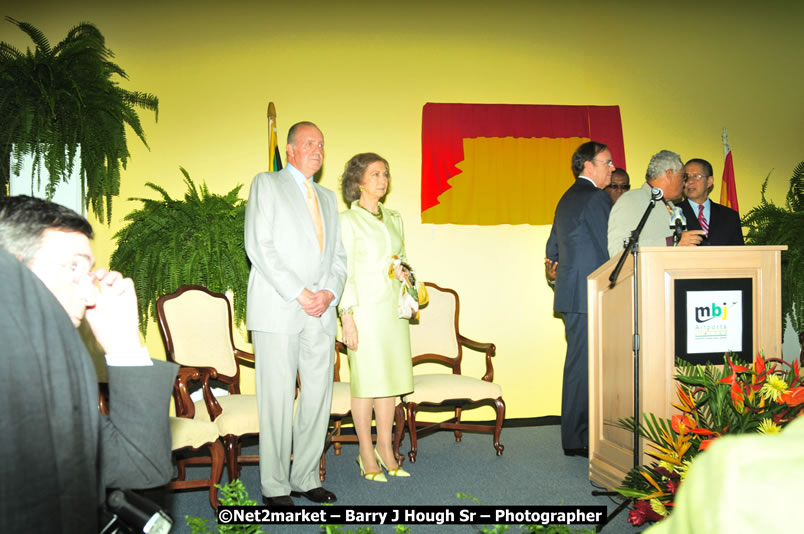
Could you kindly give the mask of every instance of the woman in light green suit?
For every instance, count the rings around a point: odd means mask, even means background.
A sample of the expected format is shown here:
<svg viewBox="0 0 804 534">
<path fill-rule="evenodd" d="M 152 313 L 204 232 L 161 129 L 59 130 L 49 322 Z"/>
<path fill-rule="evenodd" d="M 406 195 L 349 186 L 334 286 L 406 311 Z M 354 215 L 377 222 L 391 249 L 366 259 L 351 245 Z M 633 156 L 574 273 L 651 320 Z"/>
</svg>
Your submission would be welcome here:
<svg viewBox="0 0 804 534">
<path fill-rule="evenodd" d="M 400 265 L 392 269 L 393 256 L 405 259 L 403 223 L 399 213 L 384 207 L 380 201 L 387 193 L 390 176 L 387 161 L 375 153 L 363 153 L 353 157 L 347 162 L 342 179 L 343 196 L 351 208 L 341 213 L 342 240 L 347 254 L 347 279 L 339 307 L 350 367 L 351 401 L 352 416 L 359 441 L 359 463 L 362 477 L 370 481 L 387 482 L 381 466 L 392 476 L 411 476 L 400 468 L 392 452 L 392 428 L 396 396 L 413 391 L 412 367 L 408 320 L 399 318 L 397 306 L 404 271 Z M 376 417 L 377 435 L 377 448 L 373 450 L 371 434 L 372 409 Z"/>
</svg>

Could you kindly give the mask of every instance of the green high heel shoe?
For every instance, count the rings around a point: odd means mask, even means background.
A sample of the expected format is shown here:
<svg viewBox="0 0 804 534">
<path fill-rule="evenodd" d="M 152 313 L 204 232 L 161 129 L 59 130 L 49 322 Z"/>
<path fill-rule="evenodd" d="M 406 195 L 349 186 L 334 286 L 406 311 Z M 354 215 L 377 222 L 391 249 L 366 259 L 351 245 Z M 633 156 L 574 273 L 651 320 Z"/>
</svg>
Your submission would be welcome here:
<svg viewBox="0 0 804 534">
<path fill-rule="evenodd" d="M 361 475 L 364 479 L 371 481 L 378 482 L 386 482 L 388 481 L 384 474 L 380 471 L 376 472 L 366 472 L 363 465 L 362 459 L 359 455 L 356 460 L 359 466 Z"/>
<path fill-rule="evenodd" d="M 374 452 L 376 457 L 379 465 L 387 471 L 390 476 L 399 477 L 409 477 L 412 475 L 400 467 L 390 469 L 386 466 L 375 447 Z"/>
</svg>

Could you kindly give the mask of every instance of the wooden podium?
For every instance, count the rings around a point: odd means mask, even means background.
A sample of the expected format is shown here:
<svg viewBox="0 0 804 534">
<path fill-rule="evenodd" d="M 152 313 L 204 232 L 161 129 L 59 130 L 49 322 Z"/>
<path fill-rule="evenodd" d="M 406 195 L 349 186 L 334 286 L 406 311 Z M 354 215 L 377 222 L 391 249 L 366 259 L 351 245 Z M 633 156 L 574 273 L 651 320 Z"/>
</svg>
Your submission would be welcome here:
<svg viewBox="0 0 804 534">
<path fill-rule="evenodd" d="M 638 250 L 638 320 L 640 337 L 639 380 L 639 397 L 640 417 L 647 412 L 668 419 L 675 411 L 671 403 L 676 402 L 675 361 L 675 308 L 674 281 L 685 279 L 750 279 L 752 291 L 752 355 L 764 350 L 767 357 L 781 355 L 782 334 L 780 265 L 783 246 L 712 247 L 645 247 Z M 609 278 L 619 260 L 619 253 L 588 276 L 589 320 L 589 409 L 590 481 L 611 490 L 620 486 L 625 475 L 633 466 L 633 433 L 615 426 L 616 420 L 634 416 L 633 332 L 634 290 L 633 256 L 628 257 L 614 286 L 610 287 Z M 641 465 L 653 460 L 646 455 L 644 440 L 640 440 Z"/>
</svg>

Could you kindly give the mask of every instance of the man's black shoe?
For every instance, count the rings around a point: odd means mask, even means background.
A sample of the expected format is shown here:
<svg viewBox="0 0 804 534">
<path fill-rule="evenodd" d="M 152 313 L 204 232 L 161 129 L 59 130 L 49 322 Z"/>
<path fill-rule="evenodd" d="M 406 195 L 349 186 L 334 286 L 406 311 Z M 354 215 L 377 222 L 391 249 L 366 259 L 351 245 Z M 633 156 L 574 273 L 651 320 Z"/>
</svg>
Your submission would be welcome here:
<svg viewBox="0 0 804 534">
<path fill-rule="evenodd" d="M 305 492 L 292 491 L 291 495 L 295 497 L 303 496 L 309 500 L 318 503 L 331 503 L 337 501 L 336 495 L 332 492 L 322 487 L 318 487 Z"/>
<path fill-rule="evenodd" d="M 264 505 L 269 506 L 296 506 L 290 496 L 286 495 L 284 496 L 279 496 L 269 497 L 263 496 L 262 499 Z"/>
<path fill-rule="evenodd" d="M 588 448 L 577 448 L 573 449 L 564 449 L 564 456 L 579 456 L 589 458 L 589 453 Z"/>
</svg>

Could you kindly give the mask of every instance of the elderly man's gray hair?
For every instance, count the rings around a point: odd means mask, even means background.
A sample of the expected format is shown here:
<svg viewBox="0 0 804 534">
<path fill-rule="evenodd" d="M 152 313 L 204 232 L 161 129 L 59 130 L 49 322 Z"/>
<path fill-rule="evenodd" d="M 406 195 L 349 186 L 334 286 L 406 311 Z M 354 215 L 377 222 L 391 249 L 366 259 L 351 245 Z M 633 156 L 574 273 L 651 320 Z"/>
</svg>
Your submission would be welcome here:
<svg viewBox="0 0 804 534">
<path fill-rule="evenodd" d="M 663 150 L 652 156 L 646 172 L 646 180 L 651 181 L 663 175 L 667 170 L 671 170 L 676 173 L 684 167 L 683 163 L 679 154 L 668 150 Z"/>
</svg>

